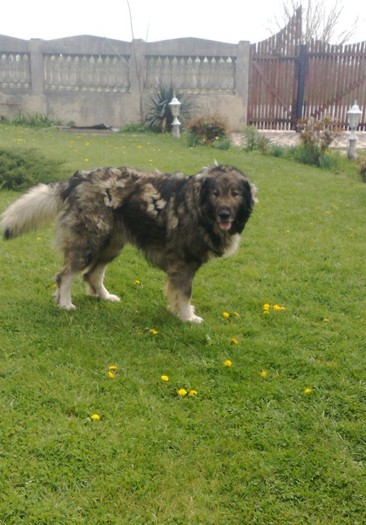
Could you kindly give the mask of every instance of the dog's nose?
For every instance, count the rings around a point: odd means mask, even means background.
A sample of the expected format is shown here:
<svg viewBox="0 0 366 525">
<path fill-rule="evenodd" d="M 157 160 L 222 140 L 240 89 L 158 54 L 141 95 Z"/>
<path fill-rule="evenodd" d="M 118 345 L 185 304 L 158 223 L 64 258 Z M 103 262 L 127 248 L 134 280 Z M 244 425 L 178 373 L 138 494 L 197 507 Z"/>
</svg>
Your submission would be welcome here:
<svg viewBox="0 0 366 525">
<path fill-rule="evenodd" d="M 226 221 L 230 219 L 230 215 L 231 215 L 229 210 L 225 209 L 221 209 L 218 214 L 219 219 L 223 221 Z"/>
</svg>

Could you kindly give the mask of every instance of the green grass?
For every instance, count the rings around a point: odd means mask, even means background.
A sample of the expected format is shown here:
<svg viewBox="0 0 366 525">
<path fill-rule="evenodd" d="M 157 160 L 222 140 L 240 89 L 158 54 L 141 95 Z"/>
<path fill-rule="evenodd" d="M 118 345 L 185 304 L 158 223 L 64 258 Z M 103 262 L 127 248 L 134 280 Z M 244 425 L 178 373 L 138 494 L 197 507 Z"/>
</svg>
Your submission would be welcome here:
<svg viewBox="0 0 366 525">
<path fill-rule="evenodd" d="M 62 262 L 52 247 L 52 226 L 12 241 L 0 241 L 0 523 L 5 525 L 115 525 L 119 524 L 260 525 L 360 525 L 366 522 L 365 434 L 366 188 L 350 163 L 345 163 L 343 172 L 336 174 L 275 158 L 238 150 L 222 151 L 199 147 L 192 149 L 168 136 L 138 134 L 89 135 L 0 126 L 0 147 L 37 148 L 44 156 L 65 162 L 65 176 L 79 168 L 103 165 L 122 165 L 192 173 L 215 160 L 242 168 L 259 187 L 259 201 L 244 233 L 239 253 L 230 258 L 212 261 L 200 270 L 195 280 L 194 303 L 206 322 L 198 326 L 185 325 L 166 312 L 163 293 L 164 274 L 150 267 L 134 249 L 129 248 L 109 267 L 106 286 L 123 297 L 120 304 L 101 303 L 85 296 L 81 282 L 74 289 L 75 312 L 59 311 L 53 304 L 53 277 Z M 285 311 L 262 314 L 263 303 L 285 305 Z M 11 192 L 0 192 L 0 211 L 17 196 Z M 175 392 L 181 387 L 198 390 L 196 396 L 181 398 Z M 106 374 L 111 363 L 120 367 L 115 380 Z M 100 422 L 90 420 L 93 413 L 101 414 Z M 222 364 L 227 358 L 234 363 L 230 368 Z M 165 384 L 160 378 L 165 373 L 171 380 Z M 228 320 L 221 313 L 230 312 Z"/>
</svg>

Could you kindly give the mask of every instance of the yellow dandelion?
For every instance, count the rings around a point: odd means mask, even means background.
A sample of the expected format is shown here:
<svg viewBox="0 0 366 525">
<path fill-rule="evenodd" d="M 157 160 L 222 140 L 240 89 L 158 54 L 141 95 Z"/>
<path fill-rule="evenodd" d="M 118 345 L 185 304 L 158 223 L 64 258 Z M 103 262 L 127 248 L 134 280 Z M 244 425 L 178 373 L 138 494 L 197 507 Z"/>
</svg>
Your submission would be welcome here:
<svg viewBox="0 0 366 525">
<path fill-rule="evenodd" d="M 150 330 L 149 328 L 149 333 L 153 335 L 157 335 L 158 333 L 158 331 L 156 329 L 152 328 Z"/>
<path fill-rule="evenodd" d="M 140 280 L 136 279 L 134 281 L 134 285 L 137 286 L 142 286 L 142 284 Z"/>
<path fill-rule="evenodd" d="M 113 379 L 115 379 L 117 376 L 116 372 L 109 370 L 107 373 L 108 378 Z"/>
<path fill-rule="evenodd" d="M 232 361 L 228 359 L 226 360 L 225 360 L 223 364 L 224 364 L 225 367 L 231 367 L 232 365 Z"/>
<path fill-rule="evenodd" d="M 229 313 L 225 311 L 225 312 L 222 313 L 222 316 L 226 319 L 228 319 L 230 317 L 230 313 Z"/>
<path fill-rule="evenodd" d="M 91 415 L 91 420 L 94 421 L 98 421 L 102 418 L 101 417 L 99 414 L 95 413 Z"/>
<path fill-rule="evenodd" d="M 263 370 L 259 373 L 260 377 L 265 378 L 269 377 L 268 376 L 268 372 L 267 370 Z"/>
<path fill-rule="evenodd" d="M 188 393 L 188 395 L 192 397 L 192 396 L 196 396 L 198 394 L 197 390 L 193 389 L 190 389 Z"/>
<path fill-rule="evenodd" d="M 162 375 L 161 378 L 162 381 L 167 382 L 169 381 L 169 376 L 165 375 Z"/>
<path fill-rule="evenodd" d="M 270 304 L 266 303 L 262 306 L 262 311 L 264 315 L 268 315 L 270 311 Z"/>
<path fill-rule="evenodd" d="M 184 388 L 180 388 L 177 392 L 177 394 L 181 397 L 185 397 L 188 393 L 186 389 Z"/>
<path fill-rule="evenodd" d="M 240 316 L 240 315 L 237 311 L 233 311 L 232 314 L 233 316 L 239 318 Z"/>
<path fill-rule="evenodd" d="M 237 338 L 231 338 L 230 343 L 233 345 L 238 345 L 238 343 L 239 343 Z"/>
<path fill-rule="evenodd" d="M 108 370 L 114 372 L 114 373 L 118 371 L 118 366 L 116 365 L 109 365 Z"/>
<path fill-rule="evenodd" d="M 313 389 L 309 387 L 306 387 L 304 390 L 304 394 L 307 395 L 309 395 L 313 393 Z"/>
<path fill-rule="evenodd" d="M 283 311 L 285 311 L 286 308 L 283 306 L 281 306 L 277 304 L 276 303 L 273 307 L 276 312 Z"/>
</svg>

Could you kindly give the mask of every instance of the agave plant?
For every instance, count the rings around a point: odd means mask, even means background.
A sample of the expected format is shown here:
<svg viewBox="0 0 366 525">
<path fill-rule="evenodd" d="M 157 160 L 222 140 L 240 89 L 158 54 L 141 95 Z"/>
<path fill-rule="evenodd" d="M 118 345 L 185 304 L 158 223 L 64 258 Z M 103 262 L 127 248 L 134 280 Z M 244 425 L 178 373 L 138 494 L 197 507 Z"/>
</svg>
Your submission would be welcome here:
<svg viewBox="0 0 366 525">
<path fill-rule="evenodd" d="M 172 126 L 173 118 L 169 105 L 169 104 L 175 95 L 181 103 L 180 110 L 180 119 L 183 123 L 190 118 L 190 110 L 192 105 L 188 98 L 184 94 L 176 92 L 173 85 L 167 86 L 159 85 L 156 94 L 151 97 L 150 103 L 147 107 L 147 110 L 145 118 L 145 125 L 151 130 L 162 133 L 170 131 Z"/>
</svg>

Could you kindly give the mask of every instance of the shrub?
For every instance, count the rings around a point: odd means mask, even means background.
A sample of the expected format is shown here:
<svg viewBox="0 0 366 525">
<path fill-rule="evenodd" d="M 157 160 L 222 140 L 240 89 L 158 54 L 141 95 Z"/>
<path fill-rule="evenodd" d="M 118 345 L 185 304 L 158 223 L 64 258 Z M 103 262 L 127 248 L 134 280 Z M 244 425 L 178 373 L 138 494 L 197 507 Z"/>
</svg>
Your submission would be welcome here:
<svg viewBox="0 0 366 525">
<path fill-rule="evenodd" d="M 2 122 L 5 123 L 18 126 L 31 127 L 39 128 L 43 128 L 61 125 L 61 121 L 57 119 L 56 120 L 49 117 L 49 115 L 39 114 L 41 113 L 29 114 L 19 113 L 18 117 L 12 120 L 4 118 L 2 118 Z"/>
<path fill-rule="evenodd" d="M 244 146 L 247 151 L 252 151 L 259 148 L 258 147 L 259 133 L 257 128 L 255 126 L 251 125 L 250 126 L 246 126 L 244 129 Z"/>
<path fill-rule="evenodd" d="M 218 140 L 222 139 L 227 136 L 228 132 L 228 127 L 226 122 L 224 118 L 217 114 L 212 115 L 202 116 L 192 120 L 188 124 L 188 128 L 189 134 L 193 135 L 196 139 L 198 144 L 211 144 Z"/>
<path fill-rule="evenodd" d="M 160 85 L 158 88 L 157 93 L 151 97 L 150 103 L 147 107 L 147 111 L 145 117 L 145 126 L 152 131 L 162 133 L 171 131 L 171 129 L 173 118 L 169 104 L 175 95 L 181 103 L 179 120 L 184 124 L 190 117 L 190 112 L 192 104 L 188 97 L 181 93 L 176 93 L 173 85 L 168 86 Z"/>
<path fill-rule="evenodd" d="M 145 126 L 141 125 L 142 124 L 131 123 L 130 124 L 126 124 L 118 130 L 122 133 L 144 133 L 147 131 Z"/>
<path fill-rule="evenodd" d="M 366 157 L 363 157 L 358 160 L 359 165 L 359 173 L 363 182 L 366 182 Z"/>
<path fill-rule="evenodd" d="M 229 135 L 225 135 L 224 137 L 217 138 L 212 144 L 212 145 L 215 149 L 222 150 L 228 150 L 230 149 L 232 145 L 232 141 Z"/>
<path fill-rule="evenodd" d="M 39 183 L 49 183 L 58 180 L 62 177 L 62 169 L 61 171 L 62 162 L 51 159 L 47 159 L 43 157 L 35 150 L 30 150 L 16 151 L 0 148 L 0 189 L 5 189 L 18 191 L 22 191 Z"/>
<path fill-rule="evenodd" d="M 312 118 L 305 119 L 299 122 L 299 129 L 301 130 L 300 139 L 300 144 L 295 150 L 295 159 L 303 164 L 314 165 L 320 167 L 327 164 L 325 157 L 328 150 L 331 144 L 339 134 L 340 130 L 336 121 L 330 117 L 326 117 L 318 121 Z"/>
<path fill-rule="evenodd" d="M 268 154 L 271 146 L 271 140 L 264 135 L 259 133 L 258 129 L 255 126 L 251 125 L 244 128 L 244 146 L 247 151 L 259 150 L 263 154 Z"/>
</svg>

